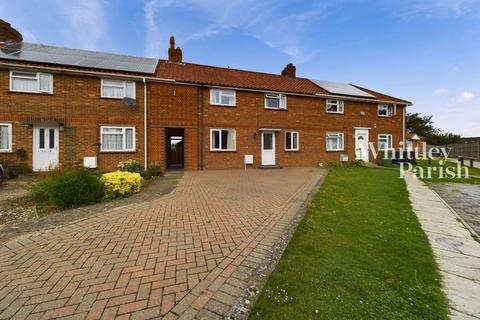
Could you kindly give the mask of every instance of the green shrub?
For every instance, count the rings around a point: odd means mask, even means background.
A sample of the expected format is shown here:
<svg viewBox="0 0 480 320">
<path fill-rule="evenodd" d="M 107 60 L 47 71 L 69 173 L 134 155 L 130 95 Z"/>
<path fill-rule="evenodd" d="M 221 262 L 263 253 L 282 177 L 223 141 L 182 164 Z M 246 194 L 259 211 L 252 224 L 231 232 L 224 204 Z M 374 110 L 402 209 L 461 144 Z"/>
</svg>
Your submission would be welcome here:
<svg viewBox="0 0 480 320">
<path fill-rule="evenodd" d="M 163 175 L 162 169 L 161 168 L 159 164 L 155 162 L 153 162 L 149 164 L 147 170 L 147 176 L 150 177 L 158 177 L 162 175 Z"/>
<path fill-rule="evenodd" d="M 143 180 L 140 174 L 134 172 L 116 171 L 114 172 L 106 173 L 101 176 L 100 181 L 104 185 L 105 197 L 109 199 L 113 198 L 122 197 L 128 196 L 135 193 L 140 192 L 141 188 L 143 184 Z"/>
<path fill-rule="evenodd" d="M 27 164 L 23 163 L 19 163 L 8 161 L 4 161 L 3 160 L 2 165 L 4 169 L 5 176 L 11 179 L 14 179 L 19 177 L 19 175 L 24 174 L 31 172 L 31 171 Z"/>
<path fill-rule="evenodd" d="M 49 174 L 33 186 L 31 190 L 31 194 L 34 200 L 38 203 L 45 203 L 52 204 L 60 208 L 64 209 L 97 202 L 103 198 L 104 194 L 103 185 L 95 174 L 86 168 L 74 169 L 63 172 L 55 171 Z"/>
<path fill-rule="evenodd" d="M 118 164 L 117 167 L 119 171 L 133 172 L 141 174 L 145 173 L 144 172 L 143 167 L 139 161 L 130 159 L 130 160 L 125 161 Z"/>
</svg>

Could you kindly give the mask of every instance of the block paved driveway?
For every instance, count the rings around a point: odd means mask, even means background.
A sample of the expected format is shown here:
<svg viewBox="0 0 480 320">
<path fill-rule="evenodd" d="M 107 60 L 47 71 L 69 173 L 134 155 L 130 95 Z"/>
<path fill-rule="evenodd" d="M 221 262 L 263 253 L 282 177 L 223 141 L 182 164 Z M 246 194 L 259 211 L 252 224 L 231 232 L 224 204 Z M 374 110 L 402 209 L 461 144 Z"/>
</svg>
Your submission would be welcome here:
<svg viewBox="0 0 480 320">
<path fill-rule="evenodd" d="M 53 229 L 15 240 L 0 245 L 0 319 L 48 319 L 52 318 L 93 319 L 141 319 L 152 318 L 175 319 L 216 319 L 226 314 L 237 301 L 246 285 L 250 272 L 262 262 L 326 171 L 314 168 L 293 168 L 280 170 L 267 170 L 186 172 L 173 192 L 169 194 L 144 203 L 126 206 Z"/>
</svg>

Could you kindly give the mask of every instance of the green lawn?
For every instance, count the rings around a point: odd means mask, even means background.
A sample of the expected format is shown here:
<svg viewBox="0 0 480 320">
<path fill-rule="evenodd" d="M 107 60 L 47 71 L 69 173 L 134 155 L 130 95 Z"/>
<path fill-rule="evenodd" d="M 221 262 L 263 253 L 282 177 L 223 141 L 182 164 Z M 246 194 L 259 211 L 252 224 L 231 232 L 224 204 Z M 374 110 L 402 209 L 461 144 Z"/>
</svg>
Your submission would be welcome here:
<svg viewBox="0 0 480 320">
<path fill-rule="evenodd" d="M 389 319 L 447 319 L 447 302 L 441 290 L 440 280 L 428 241 L 411 209 L 404 181 L 400 179 L 398 170 L 385 169 L 344 167 L 346 168 L 332 168 L 324 184 L 316 195 L 275 270 L 268 280 L 250 315 L 250 319 L 351 319 L 366 318 Z"/>
<path fill-rule="evenodd" d="M 427 173 L 428 167 L 442 168 L 444 173 L 444 178 L 440 178 L 440 174 L 438 169 L 432 172 L 431 178 L 423 178 L 422 180 L 426 182 L 448 182 L 461 183 L 480 184 L 480 169 L 476 168 L 468 168 L 469 174 L 469 178 L 459 178 L 455 177 L 455 178 L 445 176 L 446 168 L 449 167 L 457 175 L 457 163 L 452 162 L 448 161 L 442 161 L 441 165 L 438 160 L 432 160 L 430 163 L 426 160 L 418 160 L 415 167 L 419 168 L 423 168 L 425 176 Z M 462 176 L 466 175 L 465 174 L 465 169 L 462 169 Z"/>
</svg>

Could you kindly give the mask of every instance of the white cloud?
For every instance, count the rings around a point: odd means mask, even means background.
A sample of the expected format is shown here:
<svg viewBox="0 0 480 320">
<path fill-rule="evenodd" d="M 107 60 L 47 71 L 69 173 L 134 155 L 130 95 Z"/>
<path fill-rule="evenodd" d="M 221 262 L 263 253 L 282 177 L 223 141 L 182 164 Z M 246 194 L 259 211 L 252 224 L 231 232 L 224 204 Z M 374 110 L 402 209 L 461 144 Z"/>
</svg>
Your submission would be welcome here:
<svg viewBox="0 0 480 320">
<path fill-rule="evenodd" d="M 448 95 L 449 92 L 448 89 L 442 87 L 437 89 L 433 92 L 433 95 L 438 96 L 444 96 Z"/>
<path fill-rule="evenodd" d="M 218 0 L 189 0 L 180 2 L 168 0 L 151 0 L 144 7 L 145 22 L 147 27 L 146 44 L 146 54 L 150 56 L 157 56 L 163 53 L 168 45 L 168 37 L 167 33 L 168 26 L 160 24 L 162 20 L 162 16 L 168 9 L 177 8 L 191 12 L 196 12 L 208 21 L 201 27 L 195 26 L 182 38 L 183 42 L 197 40 L 214 36 L 232 29 L 238 30 L 244 34 L 255 38 L 269 46 L 290 56 L 295 64 L 309 60 L 313 54 L 302 40 L 302 36 L 310 23 L 321 16 L 325 11 L 326 4 L 316 6 L 306 12 L 283 14 L 280 5 L 273 1 L 233 0 L 226 2 Z"/>
<path fill-rule="evenodd" d="M 463 92 L 461 92 L 457 99 L 458 102 L 463 103 L 472 101 L 475 97 L 475 94 L 471 92 L 465 91 Z"/>
<path fill-rule="evenodd" d="M 64 35 L 67 40 L 68 45 L 78 48 L 94 50 L 98 49 L 100 44 L 106 39 L 107 31 L 107 18 L 103 1 L 99 0 L 76 0 L 72 1 L 57 1 L 57 6 L 65 20 L 64 27 L 65 25 Z"/>
<path fill-rule="evenodd" d="M 415 18 L 420 15 L 424 18 L 440 18 L 457 17 L 472 14 L 478 14 L 478 9 L 480 6 L 479 0 L 408 0 L 400 2 L 395 2 L 403 5 L 398 12 L 402 17 L 409 18 Z"/>
</svg>

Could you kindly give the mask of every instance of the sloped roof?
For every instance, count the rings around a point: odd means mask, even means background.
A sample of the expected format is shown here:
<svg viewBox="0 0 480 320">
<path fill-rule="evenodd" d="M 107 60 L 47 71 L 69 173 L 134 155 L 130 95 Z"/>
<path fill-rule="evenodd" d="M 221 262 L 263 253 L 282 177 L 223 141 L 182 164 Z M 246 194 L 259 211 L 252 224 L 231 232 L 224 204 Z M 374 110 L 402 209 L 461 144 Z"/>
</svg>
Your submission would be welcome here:
<svg viewBox="0 0 480 320">
<path fill-rule="evenodd" d="M 289 78 L 284 76 L 272 74 L 220 67 L 188 63 L 173 63 L 163 60 L 159 60 L 156 76 L 161 78 L 172 79 L 177 81 L 216 86 L 222 86 L 240 88 L 304 94 L 314 95 L 318 93 L 322 93 L 327 94 L 328 92 L 319 87 L 309 80 L 304 78 Z"/>
<path fill-rule="evenodd" d="M 0 58 L 12 60 L 29 62 L 50 64 L 107 70 L 131 72 L 137 73 L 154 74 L 157 64 L 157 59 L 107 53 L 92 51 L 59 47 L 22 42 L 11 44 L 0 49 Z"/>
</svg>

